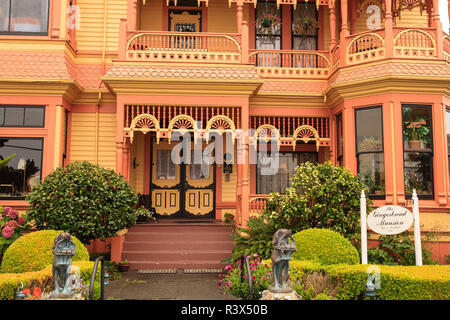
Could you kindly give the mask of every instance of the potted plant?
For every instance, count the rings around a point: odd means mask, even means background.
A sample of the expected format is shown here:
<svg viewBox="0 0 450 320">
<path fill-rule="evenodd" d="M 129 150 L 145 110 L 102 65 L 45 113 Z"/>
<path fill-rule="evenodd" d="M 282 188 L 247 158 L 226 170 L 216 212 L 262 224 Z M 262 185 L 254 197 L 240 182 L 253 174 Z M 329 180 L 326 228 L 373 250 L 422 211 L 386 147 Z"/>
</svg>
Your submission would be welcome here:
<svg viewBox="0 0 450 320">
<path fill-rule="evenodd" d="M 276 13 L 272 12 L 267 12 L 261 16 L 256 19 L 255 24 L 256 28 L 258 29 L 258 33 L 266 35 L 270 38 L 276 33 L 277 33 L 282 23 L 280 18 Z"/>
<path fill-rule="evenodd" d="M 304 16 L 300 18 L 299 18 L 295 21 L 293 29 L 296 34 L 305 36 L 310 35 L 315 35 L 311 32 L 319 28 L 319 24 L 316 19 L 310 16 Z"/>
<path fill-rule="evenodd" d="M 234 215 L 230 213 L 225 213 L 224 216 L 225 223 L 226 222 L 230 223 L 234 221 Z"/>
<path fill-rule="evenodd" d="M 153 222 L 157 222 L 156 219 L 156 217 L 154 217 L 153 212 L 149 210 L 142 206 L 136 209 L 137 221 L 138 224 L 143 224 Z"/>
<path fill-rule="evenodd" d="M 404 134 L 408 140 L 408 145 L 409 149 L 414 150 L 420 150 L 423 143 L 427 144 L 430 143 L 430 135 L 431 131 L 427 123 L 427 119 L 424 117 L 417 117 L 413 120 L 412 111 L 410 108 L 405 108 L 404 112 L 405 118 L 405 125 Z"/>
<path fill-rule="evenodd" d="M 127 272 L 129 269 L 129 263 L 127 259 L 123 259 L 125 260 L 120 261 L 119 265 L 118 265 L 120 273 L 121 272 Z"/>
</svg>

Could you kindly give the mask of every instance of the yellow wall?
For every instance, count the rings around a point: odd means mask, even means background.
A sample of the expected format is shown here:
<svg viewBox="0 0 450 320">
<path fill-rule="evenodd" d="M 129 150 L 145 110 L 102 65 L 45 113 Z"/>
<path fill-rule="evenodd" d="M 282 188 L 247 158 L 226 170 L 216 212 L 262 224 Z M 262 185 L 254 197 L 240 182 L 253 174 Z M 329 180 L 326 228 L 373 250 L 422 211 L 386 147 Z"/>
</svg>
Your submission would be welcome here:
<svg viewBox="0 0 450 320">
<path fill-rule="evenodd" d="M 130 154 L 130 184 L 137 193 L 144 193 L 144 169 L 145 165 L 145 137 L 142 133 L 137 133 L 131 147 Z M 133 159 L 136 159 L 136 166 L 135 170 L 133 167 Z"/>
<path fill-rule="evenodd" d="M 147 0 L 145 5 L 140 6 L 140 13 L 138 21 L 138 26 L 140 26 L 140 30 L 153 31 L 163 31 L 163 4 L 162 0 Z"/>
<path fill-rule="evenodd" d="M 209 3 L 208 8 L 208 32 L 227 33 L 237 33 L 236 7 L 237 6 L 233 4 L 230 8 L 228 5 L 228 1 L 220 0 L 214 0 Z M 245 5 L 246 8 L 250 5 Z"/>
<path fill-rule="evenodd" d="M 115 114 L 103 113 L 99 113 L 98 124 L 98 152 L 96 152 L 96 113 L 72 113 L 71 133 L 70 144 L 70 161 L 81 161 L 85 160 L 94 163 L 98 162 L 99 165 L 109 169 L 116 169 L 115 126 L 116 121 Z"/>
<path fill-rule="evenodd" d="M 361 11 L 355 22 L 354 31 L 354 33 L 359 33 L 364 32 L 369 30 L 368 25 L 367 27 L 367 22 L 372 15 L 374 13 L 367 13 L 367 6 L 364 6 L 364 8 L 361 8 Z M 382 12 L 380 12 L 380 28 L 384 28 L 384 16 Z"/>
<path fill-rule="evenodd" d="M 401 17 L 396 19 L 396 26 L 403 27 L 409 26 L 420 27 L 428 27 L 428 16 L 426 11 L 423 11 L 421 16 L 420 12 L 420 8 L 416 7 L 411 10 L 411 11 L 407 9 L 401 11 Z"/>
<path fill-rule="evenodd" d="M 103 47 L 104 31 L 104 27 L 105 7 L 106 9 L 106 51 L 118 51 L 120 19 L 127 17 L 127 1 L 121 0 L 78 0 L 77 3 L 80 9 L 80 14 L 81 24 L 80 29 L 76 31 L 77 46 L 80 51 L 101 51 Z"/>
</svg>

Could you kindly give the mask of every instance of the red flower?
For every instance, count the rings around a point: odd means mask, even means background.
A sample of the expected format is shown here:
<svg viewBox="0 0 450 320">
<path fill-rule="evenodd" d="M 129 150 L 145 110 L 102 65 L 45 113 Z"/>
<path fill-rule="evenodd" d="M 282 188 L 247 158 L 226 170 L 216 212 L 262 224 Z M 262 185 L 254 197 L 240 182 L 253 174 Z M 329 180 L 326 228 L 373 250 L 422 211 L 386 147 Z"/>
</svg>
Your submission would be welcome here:
<svg viewBox="0 0 450 320">
<path fill-rule="evenodd" d="M 15 220 L 11 220 L 7 222 L 6 225 L 7 226 L 13 229 L 14 229 L 18 226 L 18 222 L 14 221 Z"/>
<path fill-rule="evenodd" d="M 6 239 L 7 239 L 11 238 L 14 233 L 14 229 L 10 228 L 12 227 L 6 226 L 5 226 L 1 232 L 2 236 Z"/>
<path fill-rule="evenodd" d="M 24 225 L 26 221 L 23 217 L 18 217 L 17 221 L 20 225 Z"/>
<path fill-rule="evenodd" d="M 12 219 L 16 219 L 19 215 L 18 211 L 14 209 L 13 209 L 9 211 L 8 217 L 10 217 Z"/>
<path fill-rule="evenodd" d="M 24 289 L 23 293 L 25 294 L 23 295 L 27 295 L 25 296 L 30 295 L 31 295 L 31 293 L 30 289 L 26 288 L 28 289 Z"/>
<path fill-rule="evenodd" d="M 4 207 L 2 210 L 1 215 L 3 216 L 7 216 L 9 213 L 11 209 L 10 207 Z"/>
<path fill-rule="evenodd" d="M 40 288 L 38 287 L 36 287 L 33 291 L 33 295 L 37 297 L 41 297 L 42 292 Z"/>
</svg>

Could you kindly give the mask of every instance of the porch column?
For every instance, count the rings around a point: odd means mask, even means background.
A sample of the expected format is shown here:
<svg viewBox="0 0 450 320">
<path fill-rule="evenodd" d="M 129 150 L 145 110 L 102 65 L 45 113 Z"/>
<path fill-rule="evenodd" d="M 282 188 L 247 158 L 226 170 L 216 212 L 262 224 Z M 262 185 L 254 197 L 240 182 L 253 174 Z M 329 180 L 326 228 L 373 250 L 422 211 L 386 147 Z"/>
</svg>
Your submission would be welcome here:
<svg viewBox="0 0 450 320">
<path fill-rule="evenodd" d="M 122 166 L 123 164 L 122 172 L 124 173 L 122 173 L 126 180 L 129 182 L 130 176 L 130 143 L 128 140 L 123 146 L 123 161 Z"/>
<path fill-rule="evenodd" d="M 137 0 L 128 0 L 127 7 L 128 7 L 127 10 L 128 14 L 127 15 L 128 26 L 128 30 L 136 30 L 137 28 Z"/>
<path fill-rule="evenodd" d="M 124 108 L 125 110 L 124 104 L 118 101 L 116 107 L 116 173 L 124 175 L 123 167 L 124 153 Z"/>
<path fill-rule="evenodd" d="M 330 31 L 330 42 L 329 44 L 330 48 L 330 52 L 336 45 L 336 9 L 335 5 L 333 1 L 329 1 L 329 7 Z"/>
<path fill-rule="evenodd" d="M 237 0 L 236 4 L 237 10 L 237 33 L 241 33 L 242 28 L 243 16 L 243 0 Z"/>
<path fill-rule="evenodd" d="M 389 57 L 393 57 L 394 49 L 393 22 L 392 4 L 392 0 L 385 0 L 385 5 L 386 9 L 385 14 L 385 41 L 386 57 L 391 58 Z"/>
<path fill-rule="evenodd" d="M 436 28 L 436 50 L 437 58 L 439 59 L 443 59 L 443 39 L 442 24 L 440 20 L 439 7 L 439 0 L 433 0 L 432 26 Z"/>
<path fill-rule="evenodd" d="M 245 104 L 242 106 L 241 117 L 243 136 L 241 142 L 244 144 L 241 146 L 242 154 L 241 162 L 242 172 L 242 180 L 241 203 L 241 207 L 242 227 L 246 227 L 249 217 L 249 203 L 250 197 L 249 174 L 249 101 L 247 100 Z"/>
<path fill-rule="evenodd" d="M 341 22 L 342 20 L 340 35 L 340 49 L 341 53 L 340 56 L 340 60 L 341 66 L 342 66 L 346 65 L 347 45 L 347 39 L 345 39 L 349 36 L 348 19 L 348 0 L 341 0 Z"/>
</svg>

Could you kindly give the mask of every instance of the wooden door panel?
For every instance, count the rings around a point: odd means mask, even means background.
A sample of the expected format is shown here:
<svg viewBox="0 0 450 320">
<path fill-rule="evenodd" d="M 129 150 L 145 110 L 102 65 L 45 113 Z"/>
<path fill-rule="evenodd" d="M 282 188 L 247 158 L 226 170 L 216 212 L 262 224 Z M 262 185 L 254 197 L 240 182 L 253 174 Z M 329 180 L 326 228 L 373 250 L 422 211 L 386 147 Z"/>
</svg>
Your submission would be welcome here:
<svg viewBox="0 0 450 320">
<path fill-rule="evenodd" d="M 192 189 L 194 190 L 186 190 L 186 196 L 185 207 L 186 211 L 194 215 L 206 215 L 210 213 L 214 210 L 214 194 L 213 190 L 198 190 Z"/>
<path fill-rule="evenodd" d="M 179 190 L 167 190 L 161 189 L 163 190 L 153 190 L 152 195 L 152 202 L 154 207 L 157 214 L 162 215 L 170 215 L 174 214 L 180 210 L 180 194 Z"/>
</svg>

